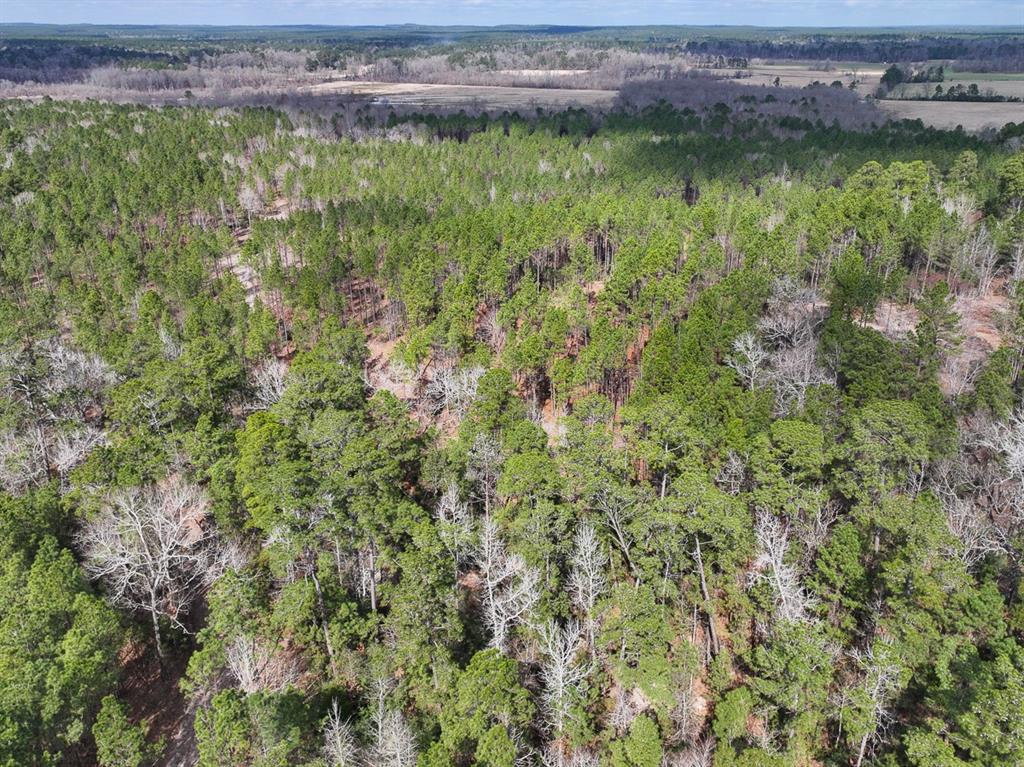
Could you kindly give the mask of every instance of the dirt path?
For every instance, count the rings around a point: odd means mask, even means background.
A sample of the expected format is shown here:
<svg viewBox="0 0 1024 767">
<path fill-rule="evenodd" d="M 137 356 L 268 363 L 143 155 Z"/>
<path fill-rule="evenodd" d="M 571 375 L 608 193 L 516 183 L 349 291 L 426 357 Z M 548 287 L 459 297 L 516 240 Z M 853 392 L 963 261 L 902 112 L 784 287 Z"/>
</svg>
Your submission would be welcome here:
<svg viewBox="0 0 1024 767">
<path fill-rule="evenodd" d="M 117 695 L 128 704 L 132 720 L 145 724 L 148 729 L 147 738 L 151 743 L 163 737 L 166 744 L 155 767 L 190 767 L 198 762 L 198 754 L 194 729 L 194 717 L 199 701 L 186 699 L 178 687 L 187 667 L 188 655 L 184 653 L 169 654 L 162 670 L 151 645 L 138 643 L 127 647 L 122 658 L 122 681 Z"/>
</svg>

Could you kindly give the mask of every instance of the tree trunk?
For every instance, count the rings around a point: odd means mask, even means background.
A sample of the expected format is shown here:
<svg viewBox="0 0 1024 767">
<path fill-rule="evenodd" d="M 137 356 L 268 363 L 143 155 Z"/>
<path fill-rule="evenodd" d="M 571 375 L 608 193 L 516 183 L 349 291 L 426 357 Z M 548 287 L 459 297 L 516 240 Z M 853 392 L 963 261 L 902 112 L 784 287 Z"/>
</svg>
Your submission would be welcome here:
<svg viewBox="0 0 1024 767">
<path fill-rule="evenodd" d="M 316 575 L 314 563 L 310 570 L 310 576 L 314 585 L 321 621 L 321 627 L 324 635 L 325 647 L 327 652 L 332 673 L 337 674 L 336 668 L 335 657 L 330 637 L 327 617 L 327 613 L 319 580 Z"/>
<path fill-rule="evenodd" d="M 150 606 L 149 611 L 151 616 L 157 653 L 161 668 L 163 668 L 164 654 L 161 632 L 159 624 L 159 609 L 158 611 L 155 595 L 151 593 L 150 598 Z"/>
<path fill-rule="evenodd" d="M 712 644 L 712 650 L 715 655 L 718 655 L 720 651 L 720 644 L 715 621 L 715 612 L 707 584 L 699 541 L 699 537 L 695 537 L 696 545 L 695 552 L 695 556 L 699 569 L 701 588 L 709 623 L 709 631 Z"/>
<path fill-rule="evenodd" d="M 371 609 L 373 613 L 377 612 L 376 576 L 376 556 L 375 547 L 372 543 L 369 552 L 369 586 L 371 605 Z"/>
<path fill-rule="evenodd" d="M 869 737 L 867 733 L 861 739 L 857 758 L 855 763 L 855 767 L 859 767 L 862 763 L 866 749 Z"/>
</svg>

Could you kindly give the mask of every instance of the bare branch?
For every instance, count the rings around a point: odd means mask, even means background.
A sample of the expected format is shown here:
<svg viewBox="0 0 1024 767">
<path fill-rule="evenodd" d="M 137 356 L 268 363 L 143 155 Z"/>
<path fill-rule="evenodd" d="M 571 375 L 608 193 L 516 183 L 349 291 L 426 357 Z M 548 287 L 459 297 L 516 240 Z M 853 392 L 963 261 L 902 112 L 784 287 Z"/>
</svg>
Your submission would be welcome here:
<svg viewBox="0 0 1024 767">
<path fill-rule="evenodd" d="M 540 697 L 541 707 L 546 723 L 553 733 L 561 734 L 572 718 L 572 706 L 581 696 L 586 679 L 591 669 L 590 663 L 580 661 L 582 633 L 578 622 L 570 621 L 563 628 L 550 621 L 541 630 L 540 635 L 543 657 L 540 673 L 544 685 Z"/>
<path fill-rule="evenodd" d="M 163 484 L 131 488 L 112 493 L 98 514 L 86 522 L 76 539 L 83 555 L 85 569 L 91 578 L 102 582 L 111 601 L 119 607 L 148 614 L 152 621 L 158 652 L 163 657 L 159 620 L 163 616 L 182 629 L 180 621 L 203 586 L 212 560 L 213 533 L 204 525 L 208 500 L 201 489 L 180 479 L 172 479 Z"/>
<path fill-rule="evenodd" d="M 482 598 L 485 622 L 491 634 L 490 645 L 504 652 L 508 651 L 512 630 L 529 616 L 538 602 L 540 574 L 536 569 L 528 566 L 520 555 L 508 553 L 498 533 L 496 524 L 490 518 L 485 518 L 482 525 L 477 561 L 483 582 Z"/>
<path fill-rule="evenodd" d="M 755 530 L 759 552 L 748 578 L 750 585 L 760 582 L 769 582 L 775 594 L 776 604 L 776 618 L 781 621 L 802 622 L 809 620 L 808 611 L 813 603 L 812 597 L 803 589 L 797 569 L 785 561 L 788 549 L 788 526 L 770 512 L 763 510 L 757 513 Z"/>
</svg>

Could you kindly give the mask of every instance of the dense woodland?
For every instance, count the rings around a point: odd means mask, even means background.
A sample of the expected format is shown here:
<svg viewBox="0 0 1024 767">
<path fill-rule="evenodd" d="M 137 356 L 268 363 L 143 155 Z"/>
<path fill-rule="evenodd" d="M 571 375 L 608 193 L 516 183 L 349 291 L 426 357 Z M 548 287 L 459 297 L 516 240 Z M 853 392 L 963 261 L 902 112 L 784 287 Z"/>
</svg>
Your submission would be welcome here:
<svg viewBox="0 0 1024 767">
<path fill-rule="evenodd" d="M 791 766 L 998 767 L 1024 763 L 1024 154 L 1012 128 L 986 140 L 905 123 L 848 133 L 827 113 L 775 116 L 720 103 L 679 111 L 662 101 L 597 118 L 580 111 L 522 117 L 411 116 L 351 130 L 325 117 L 260 109 L 156 108 L 50 101 L 0 104 L 0 765 L 134 767 L 195 761 L 202 767 L 449 767 L 787 767 Z"/>
</svg>

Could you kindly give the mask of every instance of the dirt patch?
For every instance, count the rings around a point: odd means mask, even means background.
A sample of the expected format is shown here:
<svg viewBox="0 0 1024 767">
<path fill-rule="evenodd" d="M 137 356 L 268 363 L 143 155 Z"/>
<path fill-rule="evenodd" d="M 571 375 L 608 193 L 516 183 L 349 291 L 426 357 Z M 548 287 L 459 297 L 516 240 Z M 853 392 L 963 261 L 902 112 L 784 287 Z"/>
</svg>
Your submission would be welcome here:
<svg viewBox="0 0 1024 767">
<path fill-rule="evenodd" d="M 401 339 L 382 339 L 372 335 L 366 340 L 369 353 L 364 369 L 364 376 L 368 384 L 375 390 L 387 390 L 403 401 L 414 403 L 419 397 L 419 383 L 416 373 L 393 361 L 394 349 Z"/>
<path fill-rule="evenodd" d="M 565 403 L 560 403 L 556 409 L 553 397 L 549 398 L 543 405 L 540 411 L 539 423 L 546 434 L 548 439 L 548 445 L 553 448 L 559 446 L 565 434 L 566 429 L 562 419 L 566 414 Z"/>
<path fill-rule="evenodd" d="M 960 316 L 961 347 L 956 354 L 949 357 L 939 374 L 940 384 L 946 395 L 958 395 L 969 389 L 972 385 L 980 368 L 994 352 L 1003 346 L 1005 342 L 1002 331 L 1003 326 L 1010 309 L 1010 300 L 1003 290 L 1002 281 L 998 287 L 983 295 L 963 295 L 954 302 L 954 309 Z"/>
<path fill-rule="evenodd" d="M 186 653 L 168 653 L 162 669 L 152 648 L 148 643 L 136 642 L 125 647 L 121 656 L 122 680 L 117 696 L 126 703 L 133 722 L 145 724 L 148 729 L 147 739 L 152 742 L 165 738 L 165 745 L 161 757 L 156 763 L 157 767 L 184 767 L 195 764 L 198 757 L 194 728 L 195 702 L 188 701 L 179 689 L 179 683 L 187 668 L 188 657 Z"/>
<path fill-rule="evenodd" d="M 245 300 L 251 308 L 259 297 L 265 306 L 274 306 L 277 302 L 264 295 L 258 273 L 253 267 L 242 260 L 240 250 L 235 250 L 221 257 L 216 263 L 216 273 L 219 275 L 229 271 L 237 278 L 245 293 Z M 261 219 L 280 220 L 286 219 L 291 213 L 292 206 L 289 200 L 278 196 L 264 214 L 256 217 Z M 251 238 L 251 226 L 242 226 L 234 230 L 234 240 L 240 246 Z M 286 256 L 286 260 L 290 260 L 292 256 Z"/>
<path fill-rule="evenodd" d="M 902 341 L 909 337 L 918 322 L 918 311 L 913 305 L 904 305 L 886 301 L 881 301 L 877 307 L 871 319 L 864 323 L 865 327 L 871 328 L 894 340 Z"/>
<path fill-rule="evenodd" d="M 969 390 L 977 371 L 990 355 L 1005 344 L 1002 328 L 1010 308 L 1010 300 L 1005 291 L 1005 279 L 995 280 L 987 293 L 966 292 L 956 298 L 952 308 L 960 316 L 959 331 L 962 343 L 955 353 L 949 355 L 939 374 L 940 385 L 947 396 L 959 395 Z M 895 341 L 905 341 L 910 338 L 919 318 L 918 310 L 912 305 L 882 301 L 871 319 L 863 325 L 873 329 Z"/>
</svg>

